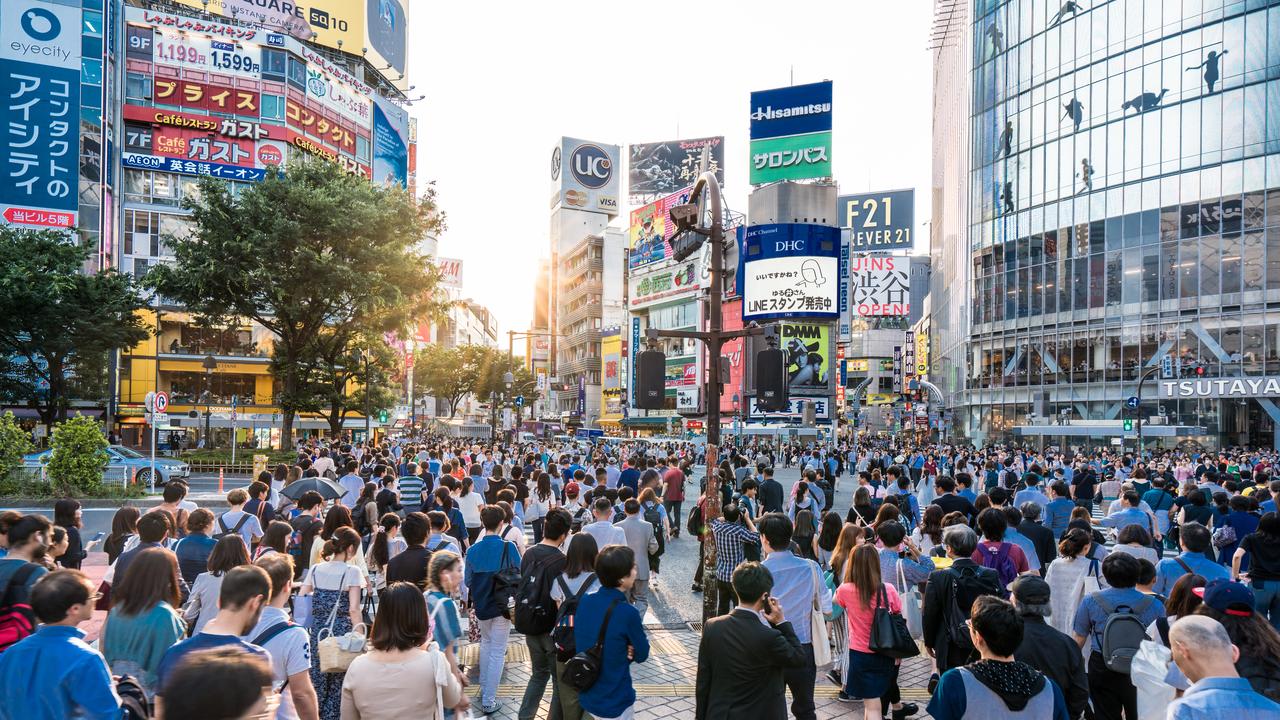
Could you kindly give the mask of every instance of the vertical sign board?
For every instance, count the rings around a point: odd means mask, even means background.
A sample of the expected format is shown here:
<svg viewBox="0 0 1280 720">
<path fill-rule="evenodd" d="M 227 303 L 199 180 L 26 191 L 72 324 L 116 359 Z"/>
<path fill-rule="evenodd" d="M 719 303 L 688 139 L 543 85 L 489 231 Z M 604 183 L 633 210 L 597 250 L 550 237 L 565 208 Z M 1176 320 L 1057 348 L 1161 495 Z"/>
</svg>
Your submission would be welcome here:
<svg viewBox="0 0 1280 720">
<path fill-rule="evenodd" d="M 850 245 L 847 231 L 841 231 L 841 238 L 839 268 L 839 327 L 838 342 L 846 344 L 851 342 L 851 319 L 848 292 L 848 278 L 850 251 Z"/>
<path fill-rule="evenodd" d="M 0 167 L 4 173 L 0 182 L 0 213 L 8 224 L 40 228 L 70 228 L 77 225 L 80 119 L 81 9 L 34 0 L 3 0 L 0 4 L 0 99 L 4 120 L 4 142 L 0 144 Z"/>
<path fill-rule="evenodd" d="M 910 378 L 915 376 L 915 353 L 916 345 L 913 331 L 905 331 L 905 338 L 903 346 L 903 358 L 902 363 L 904 378 Z"/>
<path fill-rule="evenodd" d="M 628 397 L 630 400 L 628 404 L 633 411 L 635 409 L 634 402 L 635 379 L 636 375 L 635 368 L 635 359 L 642 348 L 640 335 L 641 327 L 641 317 L 632 317 L 631 324 L 631 342 L 629 347 L 628 366 Z"/>
<path fill-rule="evenodd" d="M 577 407 L 577 415 L 581 418 L 585 418 L 586 410 L 586 382 L 585 375 L 580 375 L 578 382 Z"/>
<path fill-rule="evenodd" d="M 893 351 L 893 392 L 900 395 L 903 391 L 903 372 L 902 368 L 903 362 L 903 351 L 901 346 L 894 346 Z"/>
<path fill-rule="evenodd" d="M 409 119 L 407 109 L 379 96 L 375 96 L 372 112 L 372 169 L 374 181 L 388 185 L 397 184 L 402 187 L 406 187 L 408 183 L 408 153 Z"/>
</svg>

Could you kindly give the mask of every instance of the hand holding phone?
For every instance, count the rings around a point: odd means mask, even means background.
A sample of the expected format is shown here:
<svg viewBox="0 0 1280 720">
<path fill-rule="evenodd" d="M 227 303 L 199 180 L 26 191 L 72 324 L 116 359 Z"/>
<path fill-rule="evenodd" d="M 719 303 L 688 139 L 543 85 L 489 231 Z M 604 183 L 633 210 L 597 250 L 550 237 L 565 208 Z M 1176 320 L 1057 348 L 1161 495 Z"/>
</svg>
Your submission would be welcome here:
<svg viewBox="0 0 1280 720">
<path fill-rule="evenodd" d="M 786 621 L 778 600 L 769 594 L 764 595 L 765 605 L 765 617 L 771 624 L 776 625 Z"/>
</svg>

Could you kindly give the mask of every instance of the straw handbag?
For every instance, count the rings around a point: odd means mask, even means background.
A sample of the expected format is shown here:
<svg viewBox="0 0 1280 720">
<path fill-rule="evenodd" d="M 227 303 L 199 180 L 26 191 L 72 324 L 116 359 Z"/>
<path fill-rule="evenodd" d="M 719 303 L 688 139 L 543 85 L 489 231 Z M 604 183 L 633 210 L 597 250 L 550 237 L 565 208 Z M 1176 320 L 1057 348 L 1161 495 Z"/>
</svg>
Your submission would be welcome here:
<svg viewBox="0 0 1280 720">
<path fill-rule="evenodd" d="M 339 636 L 332 634 L 340 602 L 335 602 L 326 626 L 319 631 L 317 646 L 320 670 L 326 673 L 345 673 L 352 662 L 364 652 L 366 643 L 365 633 L 361 631 L 366 627 L 363 623 L 354 626 L 351 631 Z M 345 577 L 346 571 L 344 568 L 343 581 L 339 587 L 340 591 L 345 590 Z"/>
</svg>

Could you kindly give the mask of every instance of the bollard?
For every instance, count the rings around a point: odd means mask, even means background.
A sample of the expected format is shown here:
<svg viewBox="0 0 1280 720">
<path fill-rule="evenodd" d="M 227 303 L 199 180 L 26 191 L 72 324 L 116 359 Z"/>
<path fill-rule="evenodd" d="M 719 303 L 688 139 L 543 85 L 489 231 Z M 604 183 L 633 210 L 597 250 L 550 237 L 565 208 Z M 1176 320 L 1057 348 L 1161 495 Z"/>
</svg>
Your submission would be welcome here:
<svg viewBox="0 0 1280 720">
<path fill-rule="evenodd" d="M 223 485 L 224 481 L 224 471 L 223 467 L 219 467 L 219 474 L 218 480 L 219 484 L 218 487 L 218 491 L 221 495 L 224 491 Z"/>
</svg>

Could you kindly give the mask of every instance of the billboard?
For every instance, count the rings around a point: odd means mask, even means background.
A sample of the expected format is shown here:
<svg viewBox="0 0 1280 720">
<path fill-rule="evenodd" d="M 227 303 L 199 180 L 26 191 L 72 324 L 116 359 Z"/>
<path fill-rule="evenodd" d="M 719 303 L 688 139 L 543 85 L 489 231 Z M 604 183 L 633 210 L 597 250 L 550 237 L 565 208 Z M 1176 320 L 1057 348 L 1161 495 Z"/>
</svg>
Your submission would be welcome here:
<svg viewBox="0 0 1280 720">
<path fill-rule="evenodd" d="M 839 315 L 839 267 L 840 233 L 838 228 L 813 224 L 786 223 L 749 226 L 746 230 L 742 264 L 743 274 L 740 285 L 744 301 L 743 316 L 745 321 L 801 317 L 836 319 Z"/>
<path fill-rule="evenodd" d="M 671 207 L 687 202 L 692 187 L 690 186 L 641 207 L 631 212 L 628 263 L 628 268 L 635 268 L 665 260 L 671 256 L 670 240 L 675 236 L 675 225 L 668 220 Z"/>
<path fill-rule="evenodd" d="M 849 262 L 849 283 L 852 310 L 856 315 L 864 317 L 893 316 L 907 316 L 910 312 L 909 256 L 888 256 L 884 257 L 852 257 Z"/>
<path fill-rule="evenodd" d="M 620 334 L 616 332 L 602 336 L 601 343 L 602 393 L 615 393 L 620 396 L 622 391 L 621 378 L 621 355 L 622 339 Z"/>
<path fill-rule="evenodd" d="M 752 396 L 749 407 L 750 416 L 751 420 L 776 420 L 799 421 L 803 414 L 803 403 L 813 403 L 816 420 L 830 420 L 830 409 L 827 399 L 821 398 L 790 398 L 789 409 L 785 411 L 761 411 L 756 404 L 756 398 Z"/>
<path fill-rule="evenodd" d="M 762 184 L 780 180 L 831 177 L 832 82 L 824 82 L 751 92 L 749 168 L 749 183 Z"/>
<path fill-rule="evenodd" d="M 223 17 L 232 18 L 318 44 L 353 53 L 364 46 L 366 0 L 207 0 L 207 7 L 205 0 L 173 0 L 177 3 Z"/>
<path fill-rule="evenodd" d="M 463 261 L 460 259 L 446 258 L 435 258 L 436 264 L 442 276 L 441 283 L 446 286 L 462 288 L 463 280 Z"/>
<path fill-rule="evenodd" d="M 628 179 L 629 195 L 635 196 L 671 193 L 694 183 L 697 179 L 703 148 L 709 148 L 708 170 L 714 172 L 719 183 L 724 186 L 724 136 L 717 136 L 685 140 L 679 140 L 629 145 Z"/>
<path fill-rule="evenodd" d="M 722 357 L 728 358 L 729 373 L 727 378 L 721 377 L 724 387 L 720 401 L 720 409 L 722 413 L 731 414 L 745 408 L 743 380 L 745 372 L 745 355 L 744 351 L 745 339 L 740 336 L 723 342 L 721 351 Z M 741 308 L 741 298 L 727 300 L 722 303 L 722 329 L 726 331 L 740 330 L 743 326 Z M 734 407 L 734 395 L 739 397 L 738 408 Z"/>
<path fill-rule="evenodd" d="M 390 185 L 397 184 L 402 187 L 406 187 L 408 182 L 408 158 L 409 116 L 406 109 L 380 96 L 374 98 L 372 132 L 372 168 L 374 181 Z"/>
<path fill-rule="evenodd" d="M 405 90 L 409 84 L 405 79 L 407 64 L 407 48 L 406 41 L 408 0 L 366 0 L 364 28 L 365 38 L 363 48 L 367 48 L 366 57 L 380 73 L 400 89 Z"/>
<path fill-rule="evenodd" d="M 825 394 L 829 390 L 833 376 L 831 359 L 832 355 L 831 330 L 830 325 L 819 323 L 783 323 L 779 325 L 780 335 L 780 347 L 785 353 L 788 388 L 792 394 Z"/>
<path fill-rule="evenodd" d="M 628 277 L 629 291 L 629 307 L 633 310 L 682 298 L 701 289 L 701 279 L 697 267 L 697 261 L 690 259 L 675 265 L 666 267 L 652 272 L 634 273 Z"/>
<path fill-rule="evenodd" d="M 551 207 L 562 207 L 606 214 L 610 217 L 617 216 L 620 207 L 619 196 L 621 183 L 620 146 L 591 142 L 562 136 L 559 143 L 553 150 L 551 161 L 551 177 L 553 188 Z"/>
<path fill-rule="evenodd" d="M 529 356 L 532 362 L 549 362 L 551 343 L 551 338 L 544 336 L 529 336 L 527 341 Z"/>
<path fill-rule="evenodd" d="M 6 173 L 6 181 L 0 184 L 0 214 L 8 224 L 47 228 L 70 228 L 77 225 L 80 151 L 81 9 L 32 0 L 5 0 L 0 5 L 0 94 L 5 120 L 5 140 L 0 145 L 0 165 Z"/>
<path fill-rule="evenodd" d="M 914 189 L 901 190 L 840 196 L 837 202 L 837 214 L 843 227 L 849 228 L 850 251 L 857 252 L 912 250 L 914 241 Z"/>
</svg>

